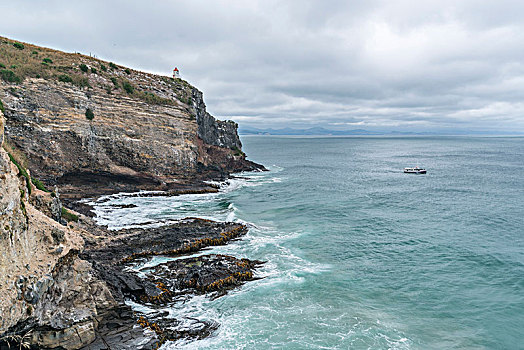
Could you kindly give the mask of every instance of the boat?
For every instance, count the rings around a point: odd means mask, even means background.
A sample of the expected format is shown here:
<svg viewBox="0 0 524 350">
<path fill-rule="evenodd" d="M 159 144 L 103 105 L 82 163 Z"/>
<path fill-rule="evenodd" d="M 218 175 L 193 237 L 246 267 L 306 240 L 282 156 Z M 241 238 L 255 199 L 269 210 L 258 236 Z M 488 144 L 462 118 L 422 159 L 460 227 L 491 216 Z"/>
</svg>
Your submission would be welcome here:
<svg viewBox="0 0 524 350">
<path fill-rule="evenodd" d="M 415 174 L 426 174 L 426 169 L 420 168 L 417 166 L 415 167 L 408 167 L 404 168 L 404 173 Z"/>
</svg>

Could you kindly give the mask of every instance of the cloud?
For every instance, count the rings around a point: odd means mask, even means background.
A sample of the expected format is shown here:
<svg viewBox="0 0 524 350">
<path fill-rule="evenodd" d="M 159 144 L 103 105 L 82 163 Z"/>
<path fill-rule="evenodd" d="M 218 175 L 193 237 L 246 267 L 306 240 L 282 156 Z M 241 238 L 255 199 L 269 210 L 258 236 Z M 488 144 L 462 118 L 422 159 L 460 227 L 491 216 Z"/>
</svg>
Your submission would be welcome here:
<svg viewBox="0 0 524 350">
<path fill-rule="evenodd" d="M 168 74 L 175 65 L 181 67 L 181 75 L 204 92 L 209 111 L 218 117 L 235 119 L 244 126 L 265 127 L 305 127 L 317 125 L 342 129 L 356 125 L 362 128 L 410 130 L 461 129 L 524 132 L 524 23 L 524 3 L 517 1 L 394 1 L 260 1 L 138 1 L 42 2 L 34 0 L 4 4 L 0 33 L 8 37 L 69 51 L 78 51 L 155 73 Z"/>
</svg>

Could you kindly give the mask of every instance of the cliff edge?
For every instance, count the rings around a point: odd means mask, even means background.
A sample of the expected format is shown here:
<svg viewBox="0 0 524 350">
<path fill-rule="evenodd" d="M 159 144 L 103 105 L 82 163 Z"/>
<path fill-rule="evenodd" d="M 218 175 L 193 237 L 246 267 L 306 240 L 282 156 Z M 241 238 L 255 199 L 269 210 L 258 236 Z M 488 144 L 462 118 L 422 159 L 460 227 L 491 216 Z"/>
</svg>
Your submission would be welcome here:
<svg viewBox="0 0 524 350">
<path fill-rule="evenodd" d="M 187 334 L 178 331 L 167 337 L 159 328 L 139 319 L 124 303 L 124 298 L 139 295 L 148 300 L 155 300 L 166 293 L 151 282 L 138 282 L 137 277 L 125 271 L 121 262 L 112 262 L 102 266 L 93 253 L 103 245 L 108 251 L 143 256 L 150 254 L 151 241 L 137 243 L 130 252 L 128 231 L 118 240 L 115 234 L 93 224 L 89 218 L 63 208 L 62 201 L 73 203 L 82 198 L 123 191 L 160 190 L 176 193 L 217 191 L 206 180 L 226 179 L 232 172 L 264 170 L 262 166 L 245 159 L 235 122 L 217 120 L 207 112 L 201 92 L 183 80 L 141 72 L 83 55 L 67 53 L 0 38 L 0 182 L 0 348 L 14 344 L 39 348 L 78 349 L 97 342 L 100 349 L 107 347 L 106 340 L 123 348 L 153 348 L 161 342 Z M 244 227 L 194 220 L 157 233 L 166 245 L 166 252 L 185 252 L 189 249 L 199 250 L 209 245 L 220 245 L 248 230 Z M 231 260 L 229 270 L 215 276 L 236 285 L 253 277 L 247 262 L 241 272 L 232 257 L 211 257 L 212 273 L 216 270 L 215 261 Z M 202 285 L 225 287 L 224 281 L 209 279 Z M 143 231 L 134 233 L 138 238 L 149 236 Z M 122 334 L 126 334 L 128 344 L 123 347 Z M 205 329 L 193 337 L 211 332 Z M 204 229 L 209 237 L 202 238 Z"/>
<path fill-rule="evenodd" d="M 184 80 L 141 72 L 83 55 L 67 53 L 0 38 L 0 94 L 6 119 L 6 138 L 9 145 L 27 157 L 28 166 L 36 177 L 49 186 L 58 185 L 66 197 L 74 192 L 89 195 L 90 190 L 109 192 L 149 189 L 167 190 L 203 180 L 222 179 L 234 172 L 264 168 L 247 160 L 237 133 L 237 123 L 217 120 L 207 112 L 202 93 Z"/>
</svg>

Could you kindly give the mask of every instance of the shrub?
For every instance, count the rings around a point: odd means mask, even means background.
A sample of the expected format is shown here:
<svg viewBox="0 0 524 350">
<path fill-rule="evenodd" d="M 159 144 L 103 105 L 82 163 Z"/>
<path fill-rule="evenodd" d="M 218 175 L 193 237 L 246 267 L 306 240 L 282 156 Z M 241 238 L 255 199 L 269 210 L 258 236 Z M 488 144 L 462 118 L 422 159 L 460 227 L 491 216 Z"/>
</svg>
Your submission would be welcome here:
<svg viewBox="0 0 524 350">
<path fill-rule="evenodd" d="M 51 191 L 47 189 L 43 183 L 39 180 L 33 177 L 31 177 L 31 180 L 33 184 L 34 184 L 36 188 L 45 192 L 46 192 L 50 193 Z"/>
<path fill-rule="evenodd" d="M 13 46 L 18 49 L 21 50 L 25 49 L 24 48 L 24 45 L 22 43 L 16 42 L 12 44 L 14 45 Z"/>
<path fill-rule="evenodd" d="M 11 65 L 10 67 L 11 69 L 15 69 L 18 67 L 15 65 Z"/>
<path fill-rule="evenodd" d="M 79 218 L 78 216 L 68 211 L 66 208 L 62 207 L 61 211 L 61 215 L 65 220 L 69 222 L 71 221 L 78 222 Z"/>
<path fill-rule="evenodd" d="M 241 149 L 236 146 L 232 147 L 231 150 L 232 150 L 234 155 L 237 156 L 245 156 L 245 154 Z"/>
<path fill-rule="evenodd" d="M 112 62 L 110 62 L 109 65 L 109 67 L 113 69 L 117 69 L 118 67 Z"/>
<path fill-rule="evenodd" d="M 0 72 L 0 76 L 4 81 L 8 82 L 19 83 L 21 82 L 21 78 L 14 73 L 13 71 L 5 69 L 1 69 Z"/>
<path fill-rule="evenodd" d="M 73 82 L 74 85 L 82 88 L 85 87 L 91 87 L 91 85 L 89 83 L 89 79 L 86 77 L 81 76 L 77 75 L 72 76 Z"/>
<path fill-rule="evenodd" d="M 93 111 L 89 108 L 87 108 L 85 114 L 85 115 L 88 120 L 92 120 L 94 119 L 94 115 Z"/>
<path fill-rule="evenodd" d="M 131 74 L 131 72 L 129 68 L 126 68 L 125 71 L 126 74 Z"/>
<path fill-rule="evenodd" d="M 96 74 L 97 72 L 97 70 L 96 69 L 92 67 L 91 69 L 91 73 Z"/>
<path fill-rule="evenodd" d="M 73 79 L 68 75 L 67 74 L 63 74 L 63 75 L 58 76 L 58 80 L 61 82 L 73 83 Z"/>
<path fill-rule="evenodd" d="M 82 63 L 79 67 L 81 71 L 84 71 L 82 72 L 86 73 L 88 72 L 88 68 L 87 65 L 86 65 Z"/>
<path fill-rule="evenodd" d="M 3 103 L 0 99 L 0 111 L 3 113 L 5 113 L 5 109 L 4 108 Z"/>
<path fill-rule="evenodd" d="M 119 86 L 118 81 L 115 77 L 111 77 L 111 80 L 115 87 L 118 88 Z"/>
<path fill-rule="evenodd" d="M 105 72 L 107 71 L 107 68 L 104 64 L 100 64 L 100 69 Z"/>
<path fill-rule="evenodd" d="M 6 66 L 4 64 L 0 63 L 0 68 L 6 68 Z"/>
<path fill-rule="evenodd" d="M 35 50 L 33 51 L 32 52 L 33 55 L 38 55 L 38 51 Z"/>
<path fill-rule="evenodd" d="M 173 105 L 173 101 L 169 99 L 161 97 L 155 94 L 148 91 L 143 92 L 138 90 L 135 96 L 144 101 L 150 104 L 167 105 Z"/>
<path fill-rule="evenodd" d="M 42 60 L 45 64 L 46 63 L 52 64 L 54 62 L 49 58 L 45 58 Z"/>
<path fill-rule="evenodd" d="M 132 94 L 134 92 L 134 88 L 132 84 L 127 81 L 124 81 L 122 84 L 123 89 L 129 94 Z"/>
</svg>

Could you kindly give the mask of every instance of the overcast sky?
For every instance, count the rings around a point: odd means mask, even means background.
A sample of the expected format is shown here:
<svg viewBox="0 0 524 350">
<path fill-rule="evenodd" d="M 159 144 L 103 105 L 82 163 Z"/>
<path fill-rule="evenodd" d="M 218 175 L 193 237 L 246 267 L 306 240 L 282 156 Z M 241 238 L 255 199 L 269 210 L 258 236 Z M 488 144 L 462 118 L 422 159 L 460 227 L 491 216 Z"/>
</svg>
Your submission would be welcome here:
<svg viewBox="0 0 524 350">
<path fill-rule="evenodd" d="M 176 65 L 180 68 L 182 77 L 203 91 L 208 110 L 220 119 L 231 118 L 246 127 L 299 127 L 322 126 L 333 129 L 404 130 L 480 130 L 524 132 L 524 1 L 483 0 L 341 1 L 299 1 L 245 0 L 227 1 L 195 0 L 45 1 L 1 1 L 0 35 L 70 52 L 95 53 L 98 57 L 142 70 L 168 75 Z"/>
</svg>

